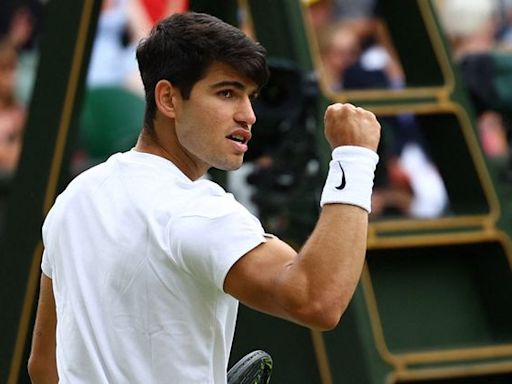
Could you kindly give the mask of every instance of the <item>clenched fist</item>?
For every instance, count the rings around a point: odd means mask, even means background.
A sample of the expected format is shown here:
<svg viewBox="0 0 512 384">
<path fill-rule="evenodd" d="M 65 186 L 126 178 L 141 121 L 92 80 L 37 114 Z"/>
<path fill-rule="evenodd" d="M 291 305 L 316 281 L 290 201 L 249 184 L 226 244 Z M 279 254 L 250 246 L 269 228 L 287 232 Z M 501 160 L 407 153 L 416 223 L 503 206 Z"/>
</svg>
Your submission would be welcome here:
<svg viewBox="0 0 512 384">
<path fill-rule="evenodd" d="M 331 147 L 333 148 L 344 145 L 361 146 L 376 151 L 379 143 L 381 126 L 376 117 L 373 113 L 362 108 L 346 103 L 337 103 L 329 106 L 326 110 L 324 118 L 324 124 L 325 136 Z"/>
</svg>

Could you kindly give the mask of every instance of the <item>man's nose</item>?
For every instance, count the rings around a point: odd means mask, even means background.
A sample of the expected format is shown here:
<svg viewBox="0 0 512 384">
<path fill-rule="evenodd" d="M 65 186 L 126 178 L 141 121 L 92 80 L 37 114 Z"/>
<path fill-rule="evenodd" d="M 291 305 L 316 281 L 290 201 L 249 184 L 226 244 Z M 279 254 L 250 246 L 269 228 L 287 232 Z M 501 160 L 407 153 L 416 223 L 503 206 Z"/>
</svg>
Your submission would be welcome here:
<svg viewBox="0 0 512 384">
<path fill-rule="evenodd" d="M 250 127 L 256 122 L 256 118 L 251 101 L 248 96 L 244 101 L 240 103 L 239 109 L 235 115 L 235 120 L 242 125 Z"/>
</svg>

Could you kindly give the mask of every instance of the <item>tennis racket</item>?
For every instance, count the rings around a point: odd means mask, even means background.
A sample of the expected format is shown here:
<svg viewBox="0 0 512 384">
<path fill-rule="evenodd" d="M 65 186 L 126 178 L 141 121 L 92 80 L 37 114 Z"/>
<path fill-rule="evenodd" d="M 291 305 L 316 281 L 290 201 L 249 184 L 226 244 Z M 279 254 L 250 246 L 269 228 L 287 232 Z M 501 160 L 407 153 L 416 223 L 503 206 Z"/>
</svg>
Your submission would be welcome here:
<svg viewBox="0 0 512 384">
<path fill-rule="evenodd" d="M 267 353 L 259 349 L 248 354 L 238 361 L 227 373 L 227 384 L 268 384 L 270 381 L 273 363 L 271 356 Z"/>
</svg>

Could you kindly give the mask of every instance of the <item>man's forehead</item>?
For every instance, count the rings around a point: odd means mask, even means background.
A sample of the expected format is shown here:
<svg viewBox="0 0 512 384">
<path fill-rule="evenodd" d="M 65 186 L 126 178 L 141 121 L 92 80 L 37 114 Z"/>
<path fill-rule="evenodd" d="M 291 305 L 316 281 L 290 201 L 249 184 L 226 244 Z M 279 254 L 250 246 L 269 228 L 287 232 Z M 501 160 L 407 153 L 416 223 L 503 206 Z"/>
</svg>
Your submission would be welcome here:
<svg viewBox="0 0 512 384">
<path fill-rule="evenodd" d="M 219 62 L 214 62 L 209 66 L 204 78 L 212 88 L 213 87 L 232 86 L 239 89 L 248 91 L 251 93 L 257 90 L 258 87 L 256 83 L 236 69 L 227 64 Z"/>
</svg>

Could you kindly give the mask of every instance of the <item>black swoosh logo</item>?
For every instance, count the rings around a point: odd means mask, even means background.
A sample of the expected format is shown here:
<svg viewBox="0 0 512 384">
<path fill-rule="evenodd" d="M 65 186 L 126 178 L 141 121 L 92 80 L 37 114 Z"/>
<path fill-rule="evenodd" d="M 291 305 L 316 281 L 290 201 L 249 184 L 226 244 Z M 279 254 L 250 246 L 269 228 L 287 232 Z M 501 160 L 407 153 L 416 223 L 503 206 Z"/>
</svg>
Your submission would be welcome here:
<svg viewBox="0 0 512 384">
<path fill-rule="evenodd" d="M 342 174 L 342 178 L 341 183 L 340 185 L 335 187 L 337 190 L 341 190 L 345 188 L 346 184 L 346 182 L 345 173 L 343 168 L 340 162 L 338 160 L 338 163 L 340 167 Z"/>
</svg>

